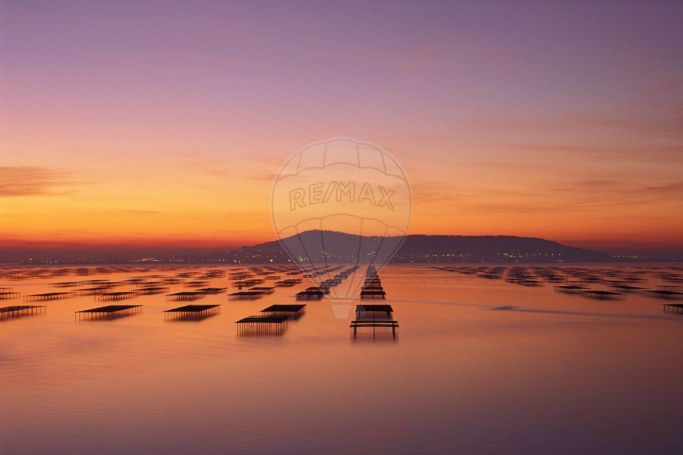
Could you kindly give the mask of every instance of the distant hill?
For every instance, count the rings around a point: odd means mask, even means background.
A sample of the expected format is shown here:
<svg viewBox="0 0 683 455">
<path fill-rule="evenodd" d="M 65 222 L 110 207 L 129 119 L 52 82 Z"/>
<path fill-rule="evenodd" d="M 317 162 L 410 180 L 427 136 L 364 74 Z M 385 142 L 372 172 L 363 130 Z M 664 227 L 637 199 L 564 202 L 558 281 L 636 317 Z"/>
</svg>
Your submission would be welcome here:
<svg viewBox="0 0 683 455">
<path fill-rule="evenodd" d="M 410 235 L 404 238 L 354 235 L 340 232 L 312 230 L 282 240 L 235 248 L 149 247 L 137 246 L 81 247 L 65 245 L 53 248 L 32 247 L 0 248 L 0 263 L 64 264 L 147 263 L 288 263 L 292 261 L 283 246 L 303 259 L 302 263 L 346 262 L 350 263 L 374 261 L 384 263 L 386 257 L 392 257 L 392 262 L 407 263 L 508 262 L 602 262 L 616 260 L 607 253 L 572 247 L 539 238 L 503 236 Z"/>
<path fill-rule="evenodd" d="M 314 262 L 353 262 L 357 260 L 372 259 L 373 252 L 383 251 L 383 257 L 388 257 L 387 251 L 399 248 L 391 262 L 408 263 L 490 262 L 595 262 L 608 261 L 612 259 L 609 253 L 572 247 L 540 238 L 508 236 L 410 235 L 402 239 L 389 237 L 361 236 L 339 232 L 312 230 L 284 239 L 241 248 L 232 252 L 233 258 L 243 262 L 289 262 L 289 256 L 282 246 L 298 254 L 302 254 Z"/>
</svg>

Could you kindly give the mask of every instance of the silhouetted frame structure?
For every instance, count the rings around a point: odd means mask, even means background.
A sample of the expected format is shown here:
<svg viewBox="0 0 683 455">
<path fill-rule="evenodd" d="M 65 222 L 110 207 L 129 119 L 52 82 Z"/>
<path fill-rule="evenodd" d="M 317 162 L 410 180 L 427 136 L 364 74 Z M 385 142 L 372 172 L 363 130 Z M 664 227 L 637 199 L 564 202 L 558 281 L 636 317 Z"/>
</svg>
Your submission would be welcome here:
<svg viewBox="0 0 683 455">
<path fill-rule="evenodd" d="M 221 312 L 220 311 L 221 304 L 217 304 L 197 305 L 191 304 L 164 311 L 165 318 L 177 320 L 198 320 L 207 318 L 216 315 Z"/>
<path fill-rule="evenodd" d="M 115 319 L 140 313 L 142 310 L 142 305 L 109 305 L 75 312 L 75 316 L 78 320 L 83 319 Z"/>
<path fill-rule="evenodd" d="M 206 294 L 200 291 L 183 291 L 181 292 L 172 293 L 167 295 L 167 299 L 173 301 L 191 301 L 203 298 Z"/>
<path fill-rule="evenodd" d="M 262 316 L 284 316 L 291 320 L 294 319 L 298 319 L 304 314 L 306 305 L 304 304 L 275 304 L 261 310 Z"/>
<path fill-rule="evenodd" d="M 16 292 L 14 292 L 10 290 L 4 290 L 0 292 L 0 300 L 5 300 L 14 299 L 18 298 L 20 294 Z"/>
<path fill-rule="evenodd" d="M 239 336 L 250 335 L 282 335 L 286 331 L 288 318 L 287 316 L 278 316 L 256 315 L 246 317 L 237 321 L 236 322 L 238 333 Z"/>
<path fill-rule="evenodd" d="M 229 294 L 229 298 L 232 300 L 254 300 L 262 298 L 265 295 L 259 291 L 253 291 L 249 290 L 247 291 L 240 291 Z"/>
<path fill-rule="evenodd" d="M 353 328 L 353 336 L 356 337 L 358 328 L 363 328 L 365 327 L 372 328 L 374 337 L 376 332 L 376 328 L 391 328 L 393 337 L 396 338 L 396 330 L 399 326 L 398 321 L 393 319 L 393 309 L 390 305 L 386 304 L 374 305 L 364 304 L 362 305 L 357 305 L 355 313 L 356 319 L 351 322 L 350 327 Z"/>
<path fill-rule="evenodd" d="M 0 308 L 0 320 L 4 320 L 8 319 L 34 315 L 39 314 L 45 312 L 46 306 L 24 305 L 19 306 L 14 306 L 4 307 Z"/>
<path fill-rule="evenodd" d="M 25 296 L 23 300 L 30 301 L 46 301 L 66 299 L 74 295 L 70 292 L 49 292 L 51 293 L 46 293 L 29 295 Z"/>
<path fill-rule="evenodd" d="M 663 308 L 665 312 L 671 312 L 681 314 L 683 314 L 683 304 L 665 304 L 664 303 Z"/>
</svg>

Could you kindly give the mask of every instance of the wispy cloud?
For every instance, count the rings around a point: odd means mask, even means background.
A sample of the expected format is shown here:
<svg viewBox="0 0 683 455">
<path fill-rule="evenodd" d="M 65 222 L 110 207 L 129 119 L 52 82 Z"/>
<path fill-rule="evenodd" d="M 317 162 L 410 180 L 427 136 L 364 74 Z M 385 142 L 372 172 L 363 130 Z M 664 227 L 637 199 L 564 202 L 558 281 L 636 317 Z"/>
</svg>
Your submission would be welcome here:
<svg viewBox="0 0 683 455">
<path fill-rule="evenodd" d="M 51 195 L 64 194 L 69 186 L 75 182 L 71 178 L 70 174 L 61 170 L 44 167 L 21 166 L 15 167 L 0 166 L 0 197 L 13 197 L 43 195 Z"/>
<path fill-rule="evenodd" d="M 473 213 L 500 214 L 567 213 L 583 212 L 600 213 L 607 209 L 614 209 L 619 213 L 625 213 L 633 209 L 665 204 L 670 207 L 683 203 L 683 181 L 665 181 L 660 183 L 635 182 L 613 179 L 575 179 L 556 183 L 540 182 L 527 182 L 501 188 L 471 184 L 461 184 L 438 182 L 413 184 L 413 193 L 416 204 L 423 205 L 435 204 Z M 650 217 L 651 221 L 657 216 L 654 212 Z"/>
</svg>

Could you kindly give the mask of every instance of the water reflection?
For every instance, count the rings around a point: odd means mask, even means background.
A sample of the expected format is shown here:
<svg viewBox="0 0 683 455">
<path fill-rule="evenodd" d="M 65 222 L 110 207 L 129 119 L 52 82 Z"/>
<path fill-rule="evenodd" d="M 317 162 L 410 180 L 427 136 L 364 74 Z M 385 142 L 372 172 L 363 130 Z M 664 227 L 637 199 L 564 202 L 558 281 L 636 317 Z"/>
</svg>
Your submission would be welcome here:
<svg viewBox="0 0 683 455">
<path fill-rule="evenodd" d="M 580 285 L 592 289 L 612 289 L 605 281 L 637 276 L 638 288 L 659 289 L 681 272 L 666 265 L 645 268 L 611 265 L 526 267 L 526 274 L 544 285 L 528 286 L 506 281 L 508 266 L 474 265 L 470 274 L 419 266 L 389 266 L 381 271 L 387 301 L 353 299 L 343 305 L 326 297 L 307 303 L 305 317 L 287 321 L 288 328 L 267 336 L 239 336 L 236 321 L 276 305 L 297 305 L 295 294 L 315 284 L 287 269 L 236 267 L 140 267 L 18 268 L 0 269 L 0 284 L 24 296 L 49 292 L 55 282 L 79 282 L 73 290 L 115 284 L 116 292 L 140 289 L 144 283 L 164 282 L 169 294 L 188 290 L 182 284 L 189 280 L 210 281 L 207 287 L 228 288 L 228 292 L 202 296 L 201 304 L 222 305 L 220 314 L 201 320 L 201 324 L 166 323 L 165 311 L 191 302 L 176 303 L 163 294 L 139 295 L 125 302 L 145 305 L 142 313 L 107 324 L 73 324 L 74 312 L 98 306 L 94 295 L 75 294 L 72 298 L 45 302 L 48 310 L 39 317 L 14 319 L 0 328 L 0 436 L 3 453 L 274 453 L 608 453 L 679 453 L 678 423 L 683 416 L 683 402 L 673 393 L 683 379 L 683 361 L 679 352 L 683 315 L 663 311 L 662 301 L 638 292 L 624 293 L 624 299 L 600 301 L 554 291 L 554 286 L 578 282 L 581 273 L 604 281 Z M 356 318 L 355 307 L 370 302 L 390 305 L 401 326 L 394 339 L 390 330 L 359 330 L 355 339 L 349 325 Z M 233 280 L 263 279 L 273 283 L 294 277 L 302 280 L 253 301 L 229 300 L 228 293 L 238 290 Z"/>
</svg>

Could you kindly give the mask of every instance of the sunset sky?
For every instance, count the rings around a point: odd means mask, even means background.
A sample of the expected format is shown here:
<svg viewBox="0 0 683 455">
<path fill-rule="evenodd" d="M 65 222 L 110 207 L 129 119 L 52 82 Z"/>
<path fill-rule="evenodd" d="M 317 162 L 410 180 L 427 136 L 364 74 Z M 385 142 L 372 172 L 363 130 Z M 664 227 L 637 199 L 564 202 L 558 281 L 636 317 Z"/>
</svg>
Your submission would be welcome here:
<svg viewBox="0 0 683 455">
<path fill-rule="evenodd" d="M 683 250 L 683 2 L 383 2 L 53 1 L 0 1 L 0 243 L 132 243 L 232 245 L 275 239 L 269 206 L 274 177 L 288 156 L 310 143 L 341 135 L 373 143 L 395 156 L 410 178 L 413 194 L 412 234 L 507 234 L 540 237 L 614 252 Z"/>
</svg>

